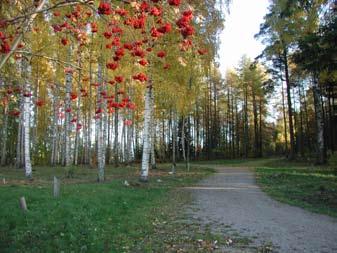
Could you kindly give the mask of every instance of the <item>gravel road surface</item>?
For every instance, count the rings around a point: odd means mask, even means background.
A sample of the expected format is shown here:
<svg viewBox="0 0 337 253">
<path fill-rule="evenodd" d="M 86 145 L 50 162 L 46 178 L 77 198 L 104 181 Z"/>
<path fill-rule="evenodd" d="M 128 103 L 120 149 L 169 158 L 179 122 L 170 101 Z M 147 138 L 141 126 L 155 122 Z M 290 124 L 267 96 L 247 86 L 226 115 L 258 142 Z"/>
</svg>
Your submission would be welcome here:
<svg viewBox="0 0 337 253">
<path fill-rule="evenodd" d="M 247 168 L 238 168 L 216 167 L 217 173 L 202 181 L 196 187 L 189 187 L 188 190 L 191 191 L 195 201 L 192 215 L 203 222 L 208 223 L 229 225 L 241 234 L 245 236 L 254 237 L 257 244 L 272 243 L 276 252 L 326 253 L 337 253 L 337 219 L 322 215 L 317 214 L 273 200 L 260 190 L 255 181 L 255 177 L 253 171 Z"/>
</svg>

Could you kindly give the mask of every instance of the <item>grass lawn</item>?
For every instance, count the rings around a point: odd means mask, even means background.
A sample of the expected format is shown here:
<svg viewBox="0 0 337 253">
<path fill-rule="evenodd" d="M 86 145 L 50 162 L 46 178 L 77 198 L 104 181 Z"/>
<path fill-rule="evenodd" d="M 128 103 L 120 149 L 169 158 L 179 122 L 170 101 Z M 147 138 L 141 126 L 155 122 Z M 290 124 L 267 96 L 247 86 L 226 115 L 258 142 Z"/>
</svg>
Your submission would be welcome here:
<svg viewBox="0 0 337 253">
<path fill-rule="evenodd" d="M 188 174 L 183 167 L 179 167 L 176 176 L 169 175 L 170 166 L 162 166 L 157 170 L 153 171 L 149 184 L 138 184 L 138 171 L 137 167 L 109 168 L 106 171 L 107 182 L 102 184 L 96 182 L 96 170 L 85 168 L 72 168 L 70 173 L 63 168 L 37 167 L 33 172 L 34 180 L 30 182 L 24 179 L 22 170 L 17 170 L 12 168 L 0 169 L 0 179 L 6 178 L 6 185 L 1 180 L 0 193 L 0 252 L 167 252 L 166 248 L 172 248 L 172 244 L 179 239 L 181 243 L 187 244 L 194 240 L 197 233 L 183 239 L 176 237 L 172 223 L 182 204 L 187 201 L 188 196 L 175 189 L 180 186 L 190 185 L 208 174 L 212 173 L 212 170 L 203 168 L 193 168 Z M 52 179 L 55 174 L 61 179 L 61 196 L 57 198 L 52 198 Z M 25 196 L 28 208 L 26 213 L 19 209 L 19 200 L 20 196 Z M 128 180 L 130 186 L 124 186 L 124 180 Z M 169 233 L 172 237 L 165 238 Z"/>
<path fill-rule="evenodd" d="M 307 209 L 311 211 L 329 215 L 337 217 L 337 170 L 332 168 L 299 167 L 278 167 L 274 168 L 270 167 L 264 167 L 256 169 L 258 183 L 267 194 L 280 201 Z"/>
</svg>

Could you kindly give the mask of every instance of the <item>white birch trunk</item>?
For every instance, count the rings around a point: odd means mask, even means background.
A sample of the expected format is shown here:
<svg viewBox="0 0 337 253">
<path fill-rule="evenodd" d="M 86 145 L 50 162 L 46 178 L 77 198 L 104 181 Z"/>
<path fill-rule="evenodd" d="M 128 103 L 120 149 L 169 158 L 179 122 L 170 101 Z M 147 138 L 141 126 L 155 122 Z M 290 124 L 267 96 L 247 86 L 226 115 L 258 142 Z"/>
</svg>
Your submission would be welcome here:
<svg viewBox="0 0 337 253">
<path fill-rule="evenodd" d="M 32 168 L 30 156 L 30 116 L 31 96 L 29 95 L 23 97 L 23 117 L 24 139 L 24 162 L 25 176 L 28 178 L 32 178 Z M 24 90 L 27 94 L 31 93 L 31 88 L 30 83 L 27 77 L 27 73 L 31 73 L 31 69 L 29 64 L 27 64 L 27 59 L 23 58 L 22 59 L 22 67 L 25 74 L 24 74 L 26 86 L 25 85 Z"/>
<path fill-rule="evenodd" d="M 175 110 L 174 110 L 173 114 L 172 125 L 172 174 L 175 174 L 176 172 L 176 151 L 177 129 L 177 114 Z"/>
<path fill-rule="evenodd" d="M 7 145 L 7 137 L 8 119 L 8 107 L 6 104 L 4 108 L 3 121 L 2 137 L 1 148 L 1 164 L 3 167 L 6 163 Z"/>
<path fill-rule="evenodd" d="M 132 136 L 133 126 L 128 126 L 127 129 L 126 151 L 126 159 L 127 163 L 131 163 L 132 159 Z"/>
<path fill-rule="evenodd" d="M 74 165 L 78 165 L 79 155 L 79 132 L 76 128 L 75 139 L 74 156 Z M 77 107 L 77 111 L 76 115 L 77 120 L 76 124 L 80 122 L 80 107 L 81 99 L 79 95 L 78 100 Z"/>
<path fill-rule="evenodd" d="M 107 107 L 107 103 L 106 99 L 103 98 L 102 107 L 103 105 L 102 120 L 101 126 L 102 136 L 102 152 L 101 161 L 101 165 L 103 168 L 103 173 L 104 175 L 104 171 L 106 160 L 107 143 L 106 140 L 108 139 L 108 135 L 107 131 L 108 127 L 107 128 L 108 120 Z M 106 91 L 106 89 L 104 81 L 104 75 L 103 73 L 102 82 L 102 90 Z"/>
<path fill-rule="evenodd" d="M 111 114 L 107 114 L 107 122 L 106 126 L 107 136 L 107 144 L 105 152 L 106 153 L 105 156 L 106 156 L 105 159 L 106 164 L 110 164 L 110 158 L 111 152 L 110 154 L 111 146 Z"/>
<path fill-rule="evenodd" d="M 22 113 L 21 129 L 21 133 L 20 137 L 21 135 L 20 148 L 20 155 L 21 167 L 24 168 L 25 161 L 24 154 L 24 130 L 25 132 L 24 126 L 24 122 L 23 124 L 24 118 L 24 113 Z M 24 98 L 22 104 L 22 110 L 20 111 L 24 112 Z"/>
<path fill-rule="evenodd" d="M 156 165 L 155 150 L 155 137 L 156 125 L 154 115 L 154 94 L 152 91 L 151 98 L 151 134 L 150 138 L 151 144 L 151 169 L 156 169 Z"/>
<path fill-rule="evenodd" d="M 133 161 L 134 157 L 134 152 L 135 150 L 133 145 L 134 135 L 135 124 L 134 115 L 134 110 L 132 110 L 131 115 L 132 125 L 128 127 L 127 145 L 127 154 L 128 158 L 127 162 L 130 164 Z M 130 94 L 134 95 L 132 91 L 132 94 L 130 91 Z"/>
<path fill-rule="evenodd" d="M 4 105 L 3 114 L 3 125 L 2 132 L 1 149 L 1 164 L 3 167 L 6 163 L 7 145 L 7 136 L 8 118 L 8 105 Z M 4 85 L 4 83 L 0 78 L 0 88 L 2 89 Z"/>
<path fill-rule="evenodd" d="M 119 128 L 119 109 L 115 107 L 114 127 L 114 163 L 115 167 L 118 167 L 119 163 L 119 147 L 118 143 L 119 133 L 118 135 L 119 131 L 118 132 Z M 118 96 L 117 92 L 118 90 L 117 85 L 115 85 L 115 101 L 118 102 Z"/>
<path fill-rule="evenodd" d="M 75 129 L 76 129 L 75 137 L 75 141 L 74 158 L 74 165 L 78 165 L 79 157 L 79 141 L 80 143 L 79 136 L 79 132 L 77 129 L 77 124 L 82 121 L 80 120 L 81 112 L 81 96 L 79 95 L 77 99 L 77 107 L 76 118 L 77 120 Z M 79 80 L 83 79 L 82 78 L 82 74 L 81 70 L 79 70 L 78 75 Z M 78 64 L 81 68 L 82 67 L 81 60 L 81 56 L 79 56 Z M 80 95 L 80 85 L 78 88 L 78 92 Z"/>
<path fill-rule="evenodd" d="M 86 163 L 90 164 L 91 167 L 93 165 L 92 152 L 92 144 L 91 140 L 92 126 L 91 122 L 92 118 L 92 113 L 91 115 L 92 109 L 92 104 L 91 99 L 89 99 L 88 112 L 88 116 L 87 121 L 88 119 L 87 126 L 87 152 Z M 92 67 L 92 47 L 90 47 L 89 62 L 89 83 L 91 84 L 93 80 Z M 93 86 L 89 85 L 89 98 L 92 98 L 92 87 Z M 92 33 L 92 37 L 93 39 L 93 35 Z"/>
<path fill-rule="evenodd" d="M 51 158 L 50 162 L 52 166 L 54 166 L 56 162 L 57 158 L 57 154 L 58 150 L 57 149 L 58 145 L 57 138 L 57 133 L 58 115 L 58 98 L 57 100 L 58 93 L 57 95 L 55 91 L 52 96 L 53 115 L 52 132 L 52 137 L 51 135 L 52 141 L 51 139 L 52 145 L 52 149 Z"/>
<path fill-rule="evenodd" d="M 151 139 L 150 141 L 151 135 L 150 131 L 151 125 L 151 106 L 152 88 L 152 84 L 151 80 L 150 80 L 146 89 L 145 94 L 145 100 L 144 119 L 143 140 L 143 149 L 141 170 L 140 181 L 145 182 L 149 181 L 148 180 L 149 170 L 149 162 L 151 150 Z"/>
<path fill-rule="evenodd" d="M 23 113 L 21 113 L 19 116 L 18 121 L 19 119 L 18 126 L 17 140 L 16 149 L 16 167 L 18 168 L 22 168 L 24 164 L 23 156 L 22 152 L 23 140 Z M 20 94 L 18 102 L 19 104 L 20 112 L 22 112 L 24 111 L 24 105 L 23 107 L 24 101 L 23 103 L 23 98 L 22 94 Z"/>
<path fill-rule="evenodd" d="M 121 142 L 121 151 L 122 151 L 120 155 L 121 155 L 121 161 L 124 162 L 126 161 L 126 147 L 125 143 L 126 137 L 125 139 L 126 135 L 126 127 L 124 123 L 122 126 Z"/>
<path fill-rule="evenodd" d="M 104 100 L 103 105 L 103 111 L 102 128 L 102 148 L 102 153 L 101 162 L 103 165 L 103 167 L 105 167 L 106 159 L 107 144 L 106 141 L 108 137 L 107 128 L 108 120 L 108 116 L 106 112 L 106 100 Z"/>
<path fill-rule="evenodd" d="M 70 95 L 72 88 L 72 79 L 73 77 L 71 72 L 67 72 L 69 73 L 66 73 L 66 89 L 65 108 L 66 112 L 65 110 L 64 135 L 64 142 L 65 146 L 64 153 L 64 165 L 66 166 L 70 166 L 71 164 L 71 122 L 70 124 L 71 118 L 71 113 L 69 110 L 67 113 L 67 109 L 71 109 L 71 99 Z"/>
<path fill-rule="evenodd" d="M 190 116 L 188 116 L 187 125 L 187 133 L 188 133 L 186 137 L 185 138 L 187 146 L 186 149 L 186 165 L 188 173 L 190 170 L 190 141 L 191 131 Z"/>
<path fill-rule="evenodd" d="M 75 145 L 74 156 L 74 165 L 78 165 L 79 157 L 79 141 L 80 143 L 79 136 L 79 132 L 77 129 L 77 124 L 82 121 L 80 121 L 81 111 L 81 97 L 79 94 L 78 98 L 77 103 L 77 111 L 76 116 L 77 120 L 76 125 Z M 82 62 L 81 53 L 79 50 L 78 55 L 78 64 L 81 69 L 82 68 Z M 82 80 L 82 72 L 80 68 L 79 70 L 78 73 L 78 79 L 81 80 Z M 78 93 L 80 94 L 81 93 L 80 90 L 80 84 L 78 88 Z"/>
<path fill-rule="evenodd" d="M 31 98 L 29 97 L 25 97 L 24 100 L 24 152 L 25 174 L 27 178 L 31 178 L 32 176 L 32 169 L 30 155 L 30 112 Z M 27 90 L 28 88 L 28 83 L 27 85 Z"/>
<path fill-rule="evenodd" d="M 185 118 L 183 115 L 182 120 L 181 139 L 182 151 L 183 159 L 186 163 L 186 157 L 185 142 Z"/>
<path fill-rule="evenodd" d="M 103 112 L 101 112 L 96 119 L 96 124 L 95 128 L 96 134 L 97 157 L 98 173 L 98 181 L 103 183 L 104 179 L 104 168 L 105 162 L 104 160 L 103 139 L 102 123 L 103 119 Z M 101 100 L 101 96 L 100 92 L 102 91 L 103 83 L 102 65 L 101 60 L 98 66 L 98 81 L 100 85 L 97 90 L 97 108 L 102 108 L 103 110 L 103 104 Z"/>
</svg>

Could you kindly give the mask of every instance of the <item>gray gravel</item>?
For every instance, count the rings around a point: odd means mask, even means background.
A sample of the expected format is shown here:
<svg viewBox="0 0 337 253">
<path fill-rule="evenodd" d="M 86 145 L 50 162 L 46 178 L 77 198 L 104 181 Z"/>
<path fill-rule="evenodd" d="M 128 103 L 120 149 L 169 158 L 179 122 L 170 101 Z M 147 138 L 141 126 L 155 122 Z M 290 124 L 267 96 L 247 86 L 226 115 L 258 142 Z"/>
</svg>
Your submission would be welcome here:
<svg viewBox="0 0 337 253">
<path fill-rule="evenodd" d="M 272 243 L 277 252 L 326 253 L 337 253 L 337 219 L 322 215 L 317 214 L 295 207 L 284 204 L 273 200 L 260 190 L 255 181 L 254 173 L 249 168 L 233 168 L 217 167 L 217 173 L 202 181 L 195 187 L 191 187 L 190 189 L 195 200 L 192 214 L 194 218 L 200 219 L 203 223 L 223 224 L 219 226 L 229 225 L 243 236 L 256 237 L 255 243 L 259 244 Z"/>
</svg>

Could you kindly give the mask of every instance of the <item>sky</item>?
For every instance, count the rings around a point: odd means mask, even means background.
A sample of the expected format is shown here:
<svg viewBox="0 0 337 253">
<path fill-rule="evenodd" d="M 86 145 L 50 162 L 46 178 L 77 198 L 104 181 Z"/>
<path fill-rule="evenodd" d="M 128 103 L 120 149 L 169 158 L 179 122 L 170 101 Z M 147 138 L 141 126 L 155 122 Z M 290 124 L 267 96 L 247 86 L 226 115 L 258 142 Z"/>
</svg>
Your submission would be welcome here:
<svg viewBox="0 0 337 253">
<path fill-rule="evenodd" d="M 258 41 L 254 39 L 254 35 L 259 32 L 260 23 L 262 23 L 264 15 L 267 14 L 268 0 L 233 0 L 230 9 L 230 14 L 226 14 L 225 28 L 220 36 L 221 44 L 219 54 L 220 69 L 224 76 L 226 69 L 236 67 L 240 59 L 244 54 L 253 59 L 261 53 L 263 49 L 263 45 Z"/>
</svg>

